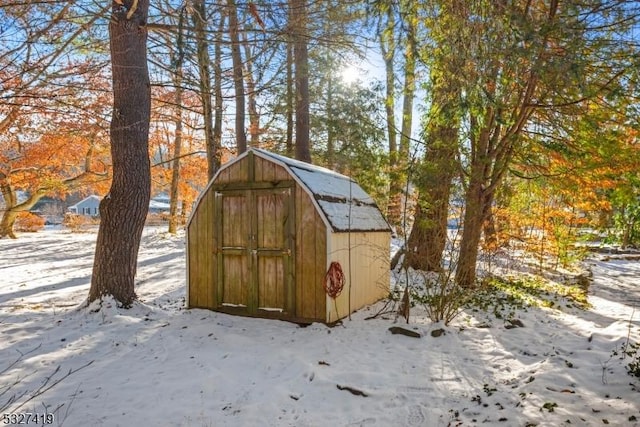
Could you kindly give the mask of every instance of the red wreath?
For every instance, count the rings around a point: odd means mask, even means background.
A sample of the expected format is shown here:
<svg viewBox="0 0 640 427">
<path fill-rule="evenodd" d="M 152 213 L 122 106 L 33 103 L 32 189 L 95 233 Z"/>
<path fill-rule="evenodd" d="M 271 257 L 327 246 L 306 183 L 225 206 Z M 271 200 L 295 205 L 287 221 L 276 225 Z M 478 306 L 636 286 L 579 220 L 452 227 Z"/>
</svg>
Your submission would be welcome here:
<svg viewBox="0 0 640 427">
<path fill-rule="evenodd" d="M 339 296 L 342 291 L 344 287 L 345 281 L 345 277 L 341 265 L 337 262 L 331 262 L 328 270 L 326 274 L 325 273 L 324 287 L 326 294 L 335 299 Z"/>
</svg>

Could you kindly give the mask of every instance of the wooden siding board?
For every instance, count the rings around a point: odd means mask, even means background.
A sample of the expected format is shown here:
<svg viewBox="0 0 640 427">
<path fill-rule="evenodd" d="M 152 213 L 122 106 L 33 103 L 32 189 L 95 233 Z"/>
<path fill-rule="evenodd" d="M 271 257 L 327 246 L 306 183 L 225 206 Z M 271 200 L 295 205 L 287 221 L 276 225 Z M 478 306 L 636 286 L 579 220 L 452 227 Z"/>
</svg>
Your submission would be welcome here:
<svg viewBox="0 0 640 427">
<path fill-rule="evenodd" d="M 324 300 L 324 290 L 322 286 L 325 272 L 326 258 L 326 228 L 315 207 L 305 191 L 296 184 L 295 191 L 295 235 L 295 249 L 293 266 L 295 264 L 295 294 L 296 317 L 325 321 L 326 304 Z"/>
<path fill-rule="evenodd" d="M 257 156 L 255 156 L 255 182 L 271 182 L 273 183 L 281 181 L 291 181 L 292 177 L 285 168 L 270 161 Z"/>
<path fill-rule="evenodd" d="M 276 179 L 276 170 L 275 172 L 276 165 L 270 162 L 268 162 L 265 168 L 264 173 L 263 180 L 268 181 L 275 181 Z"/>
<path fill-rule="evenodd" d="M 283 264 L 288 261 L 287 255 L 288 243 L 285 232 L 285 226 L 288 214 L 288 207 L 291 202 L 289 189 L 279 189 L 277 190 L 264 190 L 255 192 L 255 205 L 257 228 L 256 248 L 258 256 L 257 281 L 258 281 L 259 307 L 285 309 L 285 287 L 287 283 L 284 278 L 284 271 Z"/>
<path fill-rule="evenodd" d="M 296 310 L 298 316 L 312 318 L 312 313 L 306 308 L 305 289 L 304 283 L 307 283 L 310 279 L 308 272 L 304 270 L 304 259 L 313 256 L 305 246 L 306 240 L 303 232 L 304 228 L 303 217 L 306 210 L 306 198 L 302 189 L 296 185 L 295 195 L 296 203 L 296 257 L 295 261 L 296 277 Z"/>
<path fill-rule="evenodd" d="M 345 274 L 346 282 L 345 289 L 339 297 L 337 302 L 341 318 L 352 312 L 377 301 L 387 296 L 389 292 L 389 252 L 390 234 L 383 232 L 352 232 L 349 246 L 349 233 L 336 233 L 332 234 L 330 260 L 339 262 Z M 330 322 L 338 320 L 334 310 L 330 310 Z M 351 263 L 352 271 L 349 275 L 349 247 L 351 247 Z M 349 290 L 351 305 L 349 308 Z"/>
<path fill-rule="evenodd" d="M 214 217 L 215 233 L 213 241 L 215 252 L 215 258 L 214 271 L 212 276 L 213 280 L 214 294 L 214 299 L 212 303 L 212 308 L 217 308 L 221 302 L 224 294 L 224 280 L 223 276 L 224 272 L 223 255 L 222 251 L 224 230 L 223 226 L 224 222 L 224 212 L 221 194 L 212 189 L 210 193 L 214 207 L 215 219 Z"/>
<path fill-rule="evenodd" d="M 246 272 L 248 269 L 246 256 L 225 255 L 223 263 L 224 267 L 225 275 L 222 304 L 228 304 L 248 306 L 248 297 Z"/>
<path fill-rule="evenodd" d="M 286 180 L 291 180 L 292 177 L 289 174 L 284 168 L 278 165 L 274 165 L 275 169 L 275 180 L 279 181 Z"/>
<path fill-rule="evenodd" d="M 212 220 L 211 197 L 207 196 L 203 208 L 204 221 L 202 221 L 202 229 L 203 233 L 200 237 L 200 250 L 202 257 L 202 276 L 203 274 L 202 291 L 203 305 L 207 307 L 213 306 L 211 299 L 213 282 L 210 272 L 213 259 L 212 258 L 210 248 L 210 239 L 212 227 Z"/>
<path fill-rule="evenodd" d="M 326 263 L 327 243 L 326 239 L 327 231 L 325 226 L 314 208 L 315 247 L 314 268 L 315 272 L 313 281 L 307 285 L 312 287 L 309 292 L 313 292 L 315 303 L 315 317 L 321 319 L 326 319 L 326 293 L 324 287 L 324 280 L 326 273 L 327 261 Z"/>
<path fill-rule="evenodd" d="M 222 245 L 221 250 L 223 260 L 221 264 L 222 270 L 218 275 L 222 282 L 222 304 L 230 304 L 246 306 L 251 306 L 251 296 L 248 290 L 250 286 L 248 273 L 250 252 L 249 243 L 249 238 L 251 231 L 251 217 L 249 208 L 250 204 L 246 190 L 222 193 L 220 199 L 222 215 Z"/>
<path fill-rule="evenodd" d="M 200 285 L 198 263 L 196 262 L 200 252 L 198 244 L 197 226 L 199 219 L 194 220 L 196 221 L 192 221 L 190 228 L 188 230 L 189 236 L 188 240 L 189 244 L 189 261 L 188 259 L 189 267 L 189 303 L 190 307 L 200 307 L 200 304 L 198 296 L 198 290 Z"/>
<path fill-rule="evenodd" d="M 263 176 L 263 169 L 265 161 L 262 158 L 254 156 L 255 161 L 254 162 L 254 166 L 255 182 L 259 182 L 264 181 Z"/>
<path fill-rule="evenodd" d="M 286 306 L 291 316 L 296 316 L 296 297 L 295 293 L 297 287 L 295 262 L 297 254 L 296 241 L 296 214 L 295 191 L 295 187 L 287 189 L 289 198 L 287 217 L 285 228 L 287 235 L 287 244 L 290 251 L 286 257 L 283 271 L 286 289 Z"/>
<path fill-rule="evenodd" d="M 201 208 L 200 211 L 201 216 L 198 221 L 196 228 L 197 237 L 196 264 L 196 269 L 197 273 L 196 278 L 197 285 L 196 296 L 196 300 L 199 307 L 205 307 L 205 302 L 203 296 L 203 291 L 206 284 L 206 278 L 204 274 L 202 261 L 204 257 L 204 254 L 202 240 L 202 224 L 205 219 L 204 215 L 202 214 L 205 209 Z"/>
<path fill-rule="evenodd" d="M 259 308 L 270 308 L 285 309 L 284 301 L 285 302 L 284 296 L 285 292 L 283 272 L 283 265 L 282 258 L 276 257 L 260 257 L 258 265 L 259 275 Z"/>
<path fill-rule="evenodd" d="M 249 182 L 250 157 L 244 157 L 238 161 L 228 166 L 225 171 L 228 175 L 228 179 L 224 182 L 228 183 L 235 182 Z M 218 182 L 217 178 L 215 182 Z"/>
<path fill-rule="evenodd" d="M 316 229 L 314 225 L 314 211 L 309 204 L 307 200 L 304 199 L 302 216 L 300 226 L 302 233 L 302 237 L 304 256 L 302 257 L 301 270 L 305 276 L 304 281 L 297 284 L 303 288 L 303 309 L 306 317 L 317 318 L 315 295 L 313 288 L 316 281 L 316 241 L 318 237 L 316 234 Z"/>
<path fill-rule="evenodd" d="M 228 168 L 220 171 L 220 172 L 216 178 L 215 182 L 219 184 L 225 184 L 230 182 L 230 173 Z"/>
</svg>

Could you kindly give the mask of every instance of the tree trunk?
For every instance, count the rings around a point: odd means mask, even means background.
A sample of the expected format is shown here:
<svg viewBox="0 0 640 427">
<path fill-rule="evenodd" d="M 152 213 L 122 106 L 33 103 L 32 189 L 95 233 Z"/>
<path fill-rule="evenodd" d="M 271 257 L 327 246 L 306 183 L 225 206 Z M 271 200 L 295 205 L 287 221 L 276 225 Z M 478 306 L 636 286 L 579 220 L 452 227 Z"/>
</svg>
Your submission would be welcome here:
<svg viewBox="0 0 640 427">
<path fill-rule="evenodd" d="M 446 247 L 450 192 L 456 168 L 455 160 L 456 156 L 457 128 L 444 124 L 429 132 L 425 158 L 419 182 L 419 198 L 413 226 L 408 240 L 406 261 L 407 265 L 415 269 L 427 271 L 439 271 L 442 267 L 443 252 Z"/>
<path fill-rule="evenodd" d="M 287 43 L 286 68 L 286 120 L 287 124 L 286 133 L 286 139 L 285 144 L 287 157 L 294 157 L 293 131 L 294 129 L 294 93 L 293 60 L 293 45 L 290 41 Z"/>
<path fill-rule="evenodd" d="M 100 204 L 101 221 L 97 240 L 91 285 L 88 299 L 89 303 L 110 294 L 125 307 L 131 306 L 136 297 L 134 286 L 139 246 L 150 201 L 150 165 L 148 149 L 150 114 L 150 85 L 147 64 L 147 31 L 146 26 L 149 0 L 139 0 L 131 16 L 127 19 L 127 11 L 114 2 L 111 20 L 109 24 L 113 90 L 113 109 L 110 131 L 113 178 L 110 191 Z M 127 7 L 131 8 L 131 2 L 127 2 Z"/>
<path fill-rule="evenodd" d="M 222 81 L 222 69 L 221 65 L 222 61 L 222 42 L 221 38 L 223 33 L 226 15 L 220 12 L 220 20 L 218 24 L 218 30 L 215 37 L 214 56 L 214 91 L 215 101 L 214 108 L 215 114 L 213 130 L 213 145 L 216 149 L 216 153 L 214 161 L 214 165 L 216 172 L 221 164 L 220 150 L 222 146 L 222 128 L 223 106 Z"/>
<path fill-rule="evenodd" d="M 245 77 L 247 88 L 248 105 L 247 105 L 249 117 L 249 142 L 250 146 L 259 147 L 260 131 L 260 116 L 258 110 L 256 83 L 254 77 L 254 68 L 252 55 L 249 41 L 247 40 L 246 33 L 243 33 L 242 42 L 245 54 Z"/>
<path fill-rule="evenodd" d="M 413 104 L 415 92 L 415 74 L 417 50 L 416 41 L 416 22 L 415 18 L 417 13 L 414 6 L 410 1 L 407 7 L 411 9 L 406 12 L 405 24 L 407 27 L 407 31 L 405 53 L 403 99 L 402 117 L 399 154 L 399 165 L 403 170 L 408 166 L 413 117 Z M 403 175 L 407 172 L 402 170 Z"/>
<path fill-rule="evenodd" d="M 482 184 L 476 179 L 472 178 L 466 193 L 465 200 L 466 204 L 463 222 L 463 230 L 459 253 L 458 262 L 456 268 L 456 281 L 460 287 L 470 288 L 474 287 L 475 283 L 476 267 L 482 230 L 483 216 L 483 208 L 482 204 L 483 194 Z"/>
<path fill-rule="evenodd" d="M 13 229 L 18 213 L 17 211 L 9 210 L 5 210 L 0 221 L 0 238 L 7 237 L 12 239 L 16 239 L 17 237 L 15 234 Z"/>
<path fill-rule="evenodd" d="M 295 82 L 296 101 L 295 104 L 295 149 L 296 159 L 309 163 L 311 163 L 310 145 L 309 82 L 308 50 L 307 39 L 307 7 L 304 0 L 291 0 L 290 6 L 292 10 L 294 46 Z"/>
<path fill-rule="evenodd" d="M 415 220 L 409 237 L 406 263 L 415 269 L 430 271 L 439 271 L 442 267 L 443 252 L 446 245 L 450 193 L 453 179 L 457 173 L 458 128 L 460 120 L 458 113 L 460 90 L 452 74 L 441 70 L 436 71 L 436 67 L 443 64 L 436 64 L 432 70 L 433 96 L 425 131 L 426 137 L 426 148 L 423 162 L 421 166 L 419 176 L 416 180 L 419 193 L 418 207 L 415 216 Z"/>
<path fill-rule="evenodd" d="M 234 83 L 236 105 L 235 106 L 235 128 L 237 151 L 239 155 L 247 150 L 247 143 L 245 129 L 245 99 L 242 62 L 238 31 L 237 8 L 234 0 L 228 0 L 229 12 L 229 30 L 232 52 L 233 75 Z"/>
<path fill-rule="evenodd" d="M 387 210 L 387 218 L 390 224 L 394 226 L 398 229 L 401 224 L 402 212 L 402 201 L 403 185 L 401 181 L 398 169 L 398 156 L 397 137 L 395 115 L 395 81 L 394 60 L 396 47 L 395 40 L 395 17 L 393 13 L 393 8 L 389 5 L 387 13 L 387 21 L 386 28 L 380 31 L 380 46 L 385 66 L 385 75 L 386 79 L 385 90 L 385 102 L 386 124 L 389 155 L 389 166 L 390 176 L 389 199 Z"/>
<path fill-rule="evenodd" d="M 179 221 L 177 214 L 179 198 L 180 161 L 182 146 L 182 134 L 183 120 L 182 113 L 183 91 L 182 87 L 183 81 L 184 46 L 183 29 L 185 9 L 183 7 L 180 12 L 176 45 L 176 51 L 174 59 L 175 69 L 174 75 L 175 95 L 175 129 L 174 146 L 171 183 L 170 188 L 170 199 L 169 220 L 168 233 L 176 234 Z"/>
<path fill-rule="evenodd" d="M 417 7 L 413 2 L 408 1 L 406 2 L 401 2 L 401 13 L 403 16 L 403 24 L 406 28 L 407 33 L 405 43 L 406 43 L 404 55 L 405 62 L 404 67 L 403 101 L 401 125 L 401 130 L 396 167 L 396 176 L 393 180 L 397 182 L 402 195 L 402 189 L 406 188 L 407 182 L 411 180 L 408 174 L 413 117 L 413 105 L 415 93 L 415 76 L 417 49 L 416 38 Z M 405 195 L 404 202 L 402 196 L 399 199 L 399 211 L 406 213 L 406 197 L 409 195 Z"/>
<path fill-rule="evenodd" d="M 15 239 L 17 237 L 13 230 L 18 215 L 22 212 L 27 212 L 35 206 L 37 202 L 41 200 L 46 195 L 48 191 L 43 189 L 39 189 L 30 193 L 27 199 L 19 203 L 15 191 L 10 185 L 4 184 L 0 186 L 0 191 L 5 201 L 5 210 L 1 220 L 0 221 L 0 238 L 7 237 Z"/>
<path fill-rule="evenodd" d="M 333 170 L 335 167 L 335 142 L 334 119 L 333 92 L 333 80 L 331 75 L 327 80 L 327 101 L 325 107 L 325 117 L 327 125 L 327 136 L 326 167 Z"/>
<path fill-rule="evenodd" d="M 5 209 L 0 222 L 0 238 L 8 237 L 16 240 L 16 236 L 13 230 L 15 220 L 17 216 L 17 212 L 14 213 L 14 208 L 17 204 L 17 197 L 15 192 L 10 185 L 4 183 L 0 183 L 0 193 L 3 197 L 5 205 Z M 0 172 L 0 179 L 6 179 L 5 175 Z"/>
<path fill-rule="evenodd" d="M 214 135 L 211 81 L 209 46 L 207 32 L 207 20 L 206 9 L 204 0 L 195 0 L 193 6 L 193 19 L 197 50 L 197 58 L 199 77 L 199 93 L 203 108 L 203 114 L 205 134 L 205 140 L 208 164 L 208 179 L 211 180 L 217 171 L 220 165 L 219 152 L 219 146 Z"/>
</svg>

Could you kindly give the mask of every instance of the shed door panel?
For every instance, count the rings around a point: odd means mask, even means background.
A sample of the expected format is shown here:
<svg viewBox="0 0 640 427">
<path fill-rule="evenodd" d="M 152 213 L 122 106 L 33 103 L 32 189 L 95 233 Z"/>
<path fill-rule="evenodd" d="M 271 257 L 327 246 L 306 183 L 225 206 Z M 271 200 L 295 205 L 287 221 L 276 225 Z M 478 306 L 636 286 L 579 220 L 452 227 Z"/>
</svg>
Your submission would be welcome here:
<svg viewBox="0 0 640 427">
<path fill-rule="evenodd" d="M 256 255 L 257 259 L 256 272 L 256 279 L 258 295 L 258 309 L 272 311 L 286 311 L 286 282 L 285 263 L 289 261 L 290 250 L 289 237 L 287 228 L 289 216 L 289 189 L 282 190 L 261 190 L 255 192 L 256 218 Z"/>
<path fill-rule="evenodd" d="M 249 274 L 250 228 L 250 219 L 249 200 L 245 192 L 226 192 L 220 194 L 218 200 L 221 204 L 221 231 L 220 229 L 222 247 L 217 249 L 221 257 L 219 261 L 220 271 L 219 279 L 221 284 L 220 302 L 221 306 L 246 308 L 249 304 Z"/>
<path fill-rule="evenodd" d="M 293 269 L 293 241 L 295 234 L 295 220 L 291 187 L 271 189 L 253 189 L 220 191 L 216 197 L 217 213 L 220 217 L 217 229 L 219 234 L 217 251 L 218 257 L 218 305 L 226 311 L 239 311 L 254 314 L 274 316 L 294 314 Z"/>
</svg>

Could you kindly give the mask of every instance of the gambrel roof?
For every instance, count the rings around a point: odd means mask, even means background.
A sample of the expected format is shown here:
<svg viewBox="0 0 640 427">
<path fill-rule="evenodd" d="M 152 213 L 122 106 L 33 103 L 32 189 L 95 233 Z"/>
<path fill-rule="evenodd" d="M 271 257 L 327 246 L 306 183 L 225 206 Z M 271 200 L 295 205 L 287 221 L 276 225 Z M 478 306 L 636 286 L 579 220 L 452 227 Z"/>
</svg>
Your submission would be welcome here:
<svg viewBox="0 0 640 427">
<path fill-rule="evenodd" d="M 360 231 L 390 231 L 390 227 L 373 199 L 351 178 L 328 169 L 299 161 L 258 148 L 252 148 L 248 150 L 258 156 L 283 166 L 314 200 L 322 216 L 335 232 Z"/>
</svg>

